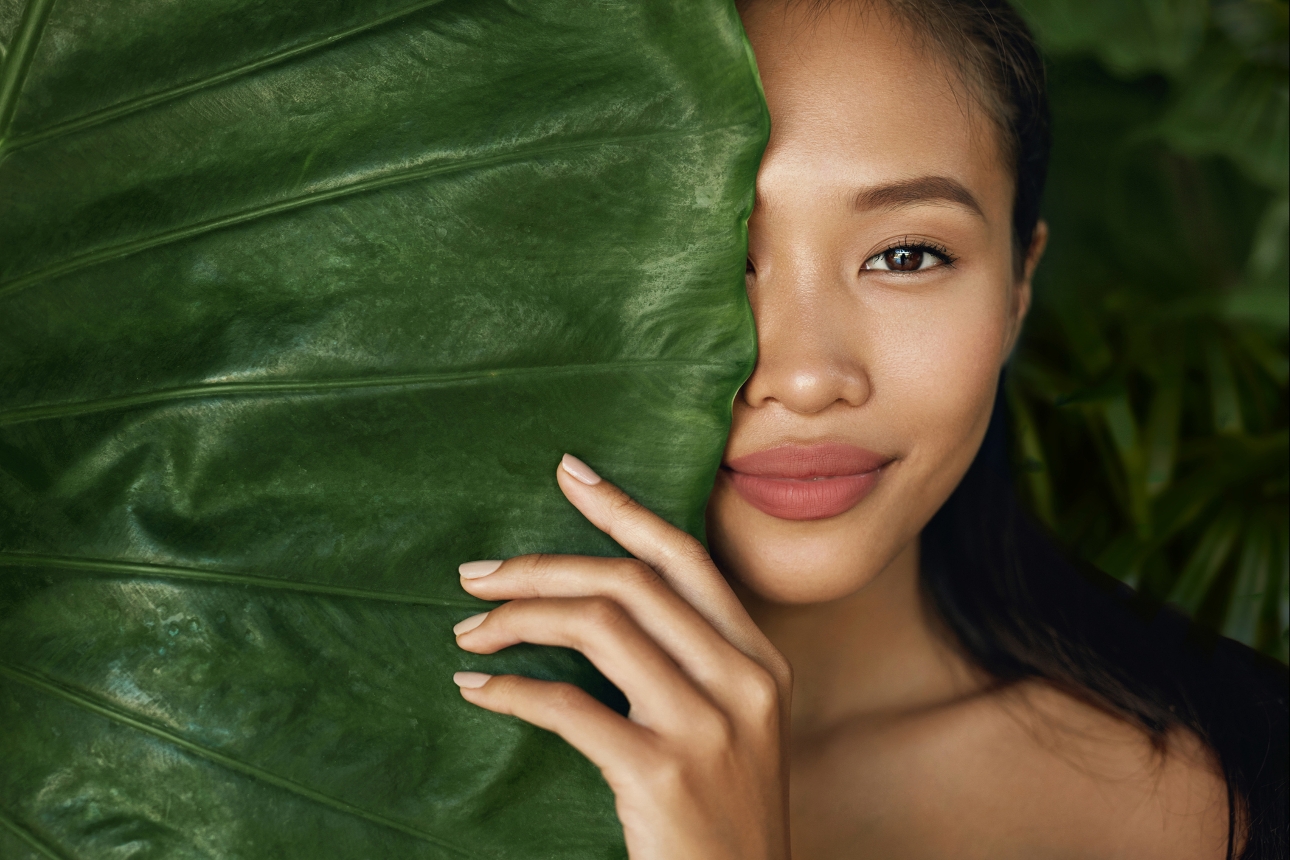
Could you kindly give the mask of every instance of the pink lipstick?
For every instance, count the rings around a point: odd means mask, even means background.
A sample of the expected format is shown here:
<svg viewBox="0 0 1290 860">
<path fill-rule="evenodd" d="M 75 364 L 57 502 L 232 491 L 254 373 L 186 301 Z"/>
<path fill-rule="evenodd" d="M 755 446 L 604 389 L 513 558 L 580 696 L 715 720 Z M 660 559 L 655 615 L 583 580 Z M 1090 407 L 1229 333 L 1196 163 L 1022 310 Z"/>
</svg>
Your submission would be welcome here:
<svg viewBox="0 0 1290 860">
<path fill-rule="evenodd" d="M 881 472 L 893 459 L 858 447 L 837 443 L 807 446 L 783 446 L 734 458 L 724 465 L 722 472 L 742 498 L 754 507 L 770 516 L 791 520 L 810 520 L 834 517 L 854 508 L 873 488 Z"/>
</svg>

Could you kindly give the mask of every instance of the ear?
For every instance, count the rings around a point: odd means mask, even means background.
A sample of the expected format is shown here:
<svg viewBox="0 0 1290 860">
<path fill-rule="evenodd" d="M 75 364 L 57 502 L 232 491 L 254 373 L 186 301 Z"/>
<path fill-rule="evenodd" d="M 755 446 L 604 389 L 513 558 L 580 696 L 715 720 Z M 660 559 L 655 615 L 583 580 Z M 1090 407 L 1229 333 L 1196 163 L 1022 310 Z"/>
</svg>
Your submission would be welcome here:
<svg viewBox="0 0 1290 860">
<path fill-rule="evenodd" d="M 1039 219 L 1036 224 L 1029 247 L 1026 252 L 1021 275 L 1015 286 L 1013 297 L 1012 317 L 1005 353 L 1010 354 L 1015 345 L 1030 307 L 1032 298 L 1032 282 L 1034 273 L 1041 259 L 1047 244 L 1049 231 L 1046 221 Z"/>
</svg>

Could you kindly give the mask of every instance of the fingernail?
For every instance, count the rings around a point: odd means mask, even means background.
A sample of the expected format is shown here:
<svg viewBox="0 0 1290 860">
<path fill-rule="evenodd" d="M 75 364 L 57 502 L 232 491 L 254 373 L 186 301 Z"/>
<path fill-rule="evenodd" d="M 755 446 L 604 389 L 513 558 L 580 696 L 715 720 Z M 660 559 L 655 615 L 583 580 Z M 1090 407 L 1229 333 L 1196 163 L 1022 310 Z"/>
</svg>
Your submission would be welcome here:
<svg viewBox="0 0 1290 860">
<path fill-rule="evenodd" d="M 481 578 L 493 573 L 501 566 L 503 562 L 499 560 L 481 560 L 477 561 L 467 562 L 459 565 L 459 574 L 462 578 L 469 579 Z"/>
<path fill-rule="evenodd" d="M 460 688 L 475 689 L 480 688 L 490 680 L 492 676 L 484 673 L 469 671 L 454 672 L 453 680 Z"/>
<path fill-rule="evenodd" d="M 570 454 L 565 453 L 562 458 L 560 466 L 570 475 L 581 482 L 588 485 L 596 485 L 602 480 L 587 464 Z"/>
<path fill-rule="evenodd" d="M 453 627 L 453 632 L 457 637 L 476 628 L 481 625 L 489 613 L 485 612 L 467 618 L 459 622 Z"/>
</svg>

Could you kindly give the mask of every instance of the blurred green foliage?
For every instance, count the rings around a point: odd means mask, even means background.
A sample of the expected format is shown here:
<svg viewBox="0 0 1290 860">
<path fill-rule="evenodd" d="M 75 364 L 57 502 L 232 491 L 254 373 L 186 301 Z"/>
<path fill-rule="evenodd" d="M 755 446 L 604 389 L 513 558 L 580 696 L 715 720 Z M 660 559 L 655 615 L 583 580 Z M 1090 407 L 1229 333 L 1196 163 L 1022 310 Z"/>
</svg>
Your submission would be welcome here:
<svg viewBox="0 0 1290 860">
<path fill-rule="evenodd" d="M 1213 628 L 1286 661 L 1290 605 L 1290 512 L 1287 505 L 1287 330 L 1290 323 L 1288 256 L 1288 150 L 1287 3 L 1271 0 L 1018 0 L 1048 53 L 1055 142 L 1044 212 L 1053 234 L 1036 282 L 1036 303 L 1008 380 L 1021 482 L 1034 509 L 1075 552 L 1154 598 L 1172 602 Z"/>
</svg>

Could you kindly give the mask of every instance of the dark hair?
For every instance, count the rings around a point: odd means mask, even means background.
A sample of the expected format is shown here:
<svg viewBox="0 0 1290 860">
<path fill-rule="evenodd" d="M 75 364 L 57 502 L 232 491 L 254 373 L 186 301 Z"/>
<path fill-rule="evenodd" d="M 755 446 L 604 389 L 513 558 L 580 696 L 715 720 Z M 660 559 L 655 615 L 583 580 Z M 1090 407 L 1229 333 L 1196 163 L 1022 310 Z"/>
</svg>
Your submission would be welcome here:
<svg viewBox="0 0 1290 860">
<path fill-rule="evenodd" d="M 1096 569 L 1075 564 L 1020 506 L 1009 471 L 1005 399 L 998 395 L 985 442 L 963 480 L 922 533 L 922 584 L 938 613 L 970 658 L 1001 683 L 1039 677 L 1142 728 L 1160 750 L 1170 729 L 1183 727 L 1196 733 L 1215 753 L 1228 789 L 1229 859 L 1242 842 L 1244 859 L 1287 856 L 1287 678 L 1285 668 L 1235 642 L 1197 628 L 1175 610 L 1142 600 L 1129 588 Z M 1021 266 L 1037 225 L 1048 163 L 1050 124 L 1042 56 L 1026 25 L 1004 0 L 884 0 L 903 21 L 918 22 L 956 66 L 956 70 L 995 121 L 1016 180 L 1013 214 L 1014 256 Z"/>
<path fill-rule="evenodd" d="M 939 59 L 948 64 L 965 86 L 966 95 L 982 107 L 997 127 L 1005 161 L 1010 164 L 1016 184 L 1012 217 L 1014 257 L 1020 270 L 1040 216 L 1040 205 L 1047 172 L 1050 144 L 1050 117 L 1043 59 L 1028 28 L 1007 3 L 1000 0 L 882 0 L 897 19 L 909 25 L 911 33 L 922 40 L 920 47 L 934 49 Z M 816 1 L 821 7 L 831 3 Z"/>
<path fill-rule="evenodd" d="M 922 532 L 922 585 L 938 613 L 969 658 L 1002 684 L 1038 677 L 1141 728 L 1161 750 L 1168 730 L 1181 727 L 1191 730 L 1214 751 L 1228 789 L 1229 834 L 1227 856 L 1232 859 L 1243 841 L 1242 859 L 1285 858 L 1287 846 L 1287 687 L 1286 668 L 1233 641 L 1196 627 L 1172 608 L 1153 604 L 1101 571 L 1074 562 L 1020 505 L 1010 476 L 1006 415 L 1001 385 L 984 443 L 964 479 Z"/>
<path fill-rule="evenodd" d="M 1170 729 L 1189 728 L 1215 752 L 1228 790 L 1229 832 L 1227 856 L 1233 858 L 1240 843 L 1248 860 L 1287 856 L 1287 677 L 1285 668 L 1235 642 L 1201 630 L 1171 608 L 1150 604 L 1110 576 L 1074 562 L 1020 505 L 1010 476 L 1005 401 L 999 395 L 982 448 L 960 484 L 922 532 L 922 585 L 931 603 L 966 656 L 1001 683 L 1040 678 L 1141 728 L 1161 751 Z M 1027 26 L 1005 0 L 880 0 L 954 71 L 968 92 L 993 120 L 1016 182 L 1013 212 L 1014 257 L 1020 270 L 1037 226 L 1048 163 L 1050 127 L 1043 58 Z M 806 0 L 822 9 L 839 0 Z M 870 6 L 879 0 L 850 0 Z"/>
<path fill-rule="evenodd" d="M 1003 153 L 1015 180 L 1013 215 L 1013 251 L 1019 272 L 1039 219 L 1050 149 L 1050 123 L 1044 63 L 1029 29 L 1004 0 L 849 0 L 863 10 L 880 4 L 904 24 L 920 49 L 929 50 L 955 74 L 962 86 L 962 94 L 982 108 L 997 128 Z M 787 3 L 801 2 L 821 13 L 844 0 L 783 0 Z M 741 10 L 753 5 L 757 0 L 736 0 Z"/>
</svg>

